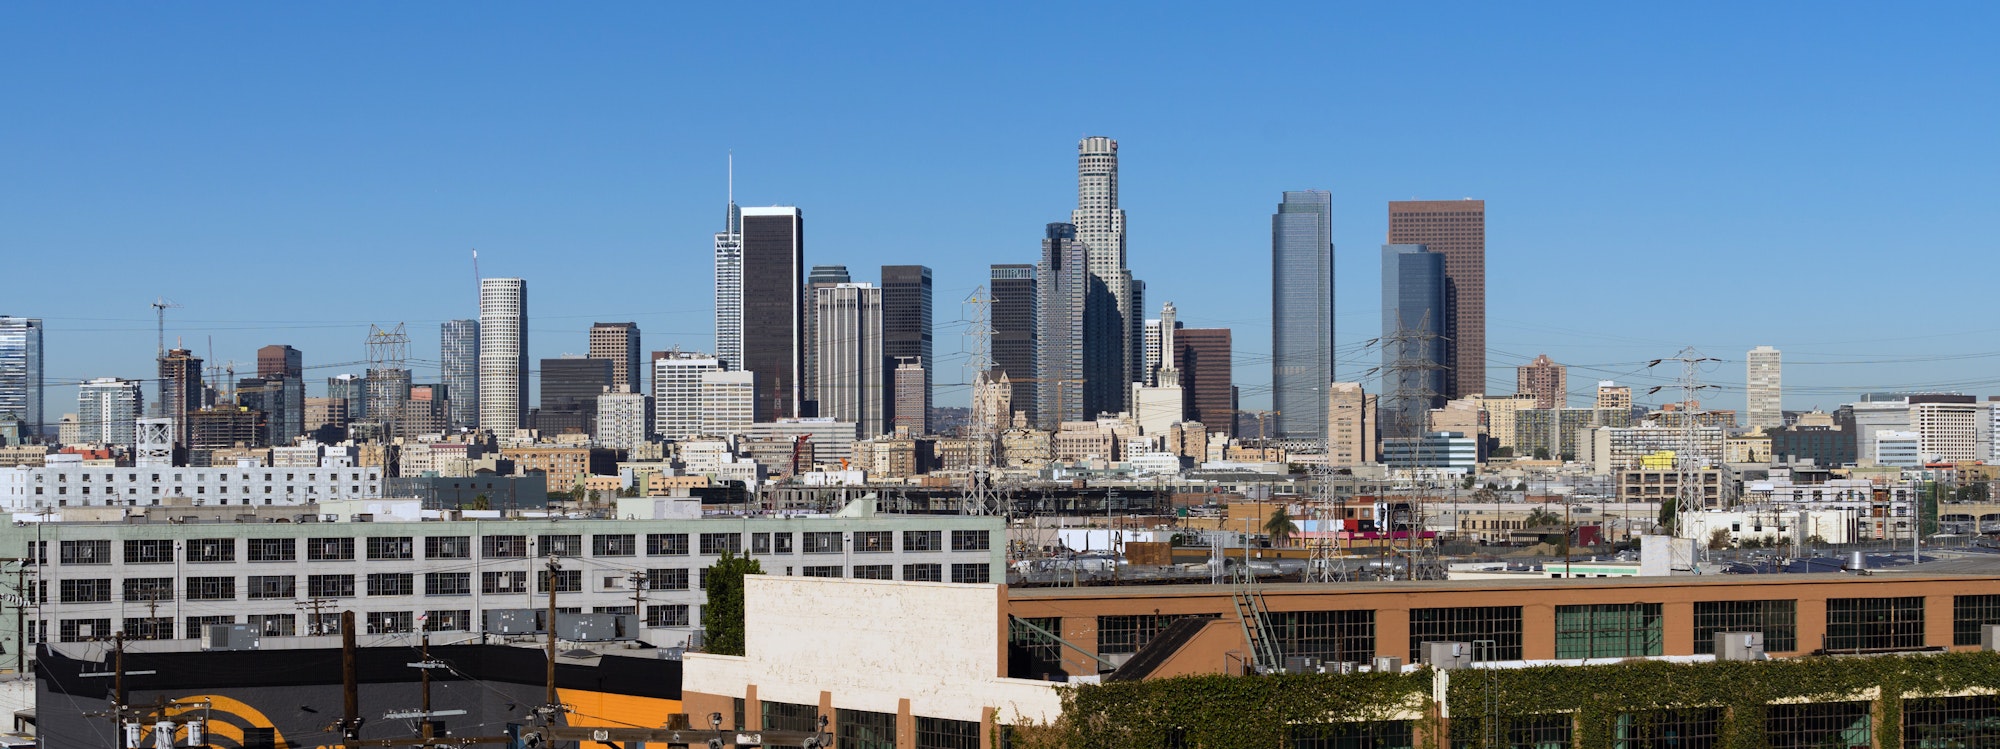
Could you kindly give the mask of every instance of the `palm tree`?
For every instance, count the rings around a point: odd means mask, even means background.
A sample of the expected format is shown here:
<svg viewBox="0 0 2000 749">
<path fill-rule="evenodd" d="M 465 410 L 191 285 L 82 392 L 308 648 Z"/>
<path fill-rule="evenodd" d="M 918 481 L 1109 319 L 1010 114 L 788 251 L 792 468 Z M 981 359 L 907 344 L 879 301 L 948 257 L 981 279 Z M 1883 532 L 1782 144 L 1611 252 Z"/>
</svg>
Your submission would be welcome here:
<svg viewBox="0 0 2000 749">
<path fill-rule="evenodd" d="M 1553 526 L 1558 526 L 1562 524 L 1561 518 L 1546 508 L 1538 507 L 1531 511 L 1525 520 L 1524 528 L 1537 528 Z"/>
<path fill-rule="evenodd" d="M 1275 509 L 1264 526 L 1264 530 L 1270 539 L 1273 547 L 1281 547 L 1288 546 L 1291 538 L 1298 528 L 1283 506 Z"/>
</svg>

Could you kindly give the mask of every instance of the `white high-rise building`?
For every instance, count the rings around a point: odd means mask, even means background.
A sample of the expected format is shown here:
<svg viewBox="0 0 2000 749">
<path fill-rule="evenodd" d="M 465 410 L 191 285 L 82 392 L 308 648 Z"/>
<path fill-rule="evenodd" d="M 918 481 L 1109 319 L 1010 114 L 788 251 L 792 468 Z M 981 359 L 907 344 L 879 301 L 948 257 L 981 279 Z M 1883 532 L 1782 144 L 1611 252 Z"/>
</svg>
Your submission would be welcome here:
<svg viewBox="0 0 2000 749">
<path fill-rule="evenodd" d="M 1125 214 L 1119 206 L 1119 184 L 1118 143 L 1109 137 L 1093 136 L 1080 140 L 1078 168 L 1079 190 L 1078 207 L 1071 213 L 1077 241 L 1085 246 L 1087 272 L 1104 286 L 1115 306 L 1088 317 L 1086 339 L 1115 343 L 1109 347 L 1091 342 L 1087 358 L 1108 357 L 1098 366 L 1084 365 L 1090 377 L 1100 378 L 1099 372 L 1123 372 L 1122 382 L 1086 383 L 1084 387 L 1129 402 L 1130 392 L 1127 382 L 1144 382 L 1143 321 L 1138 314 L 1138 285 L 1128 270 Z"/>
<path fill-rule="evenodd" d="M 0 419 L 17 419 L 25 425 L 24 433 L 40 441 L 43 422 L 43 325 L 41 319 L 0 316 Z"/>
<path fill-rule="evenodd" d="M 77 442 L 87 444 L 106 444 L 133 445 L 137 441 L 136 420 L 142 415 L 143 395 L 141 382 L 114 378 L 97 378 L 81 384 L 78 395 L 78 427 Z"/>
<path fill-rule="evenodd" d="M 655 432 L 663 439 L 679 441 L 702 433 L 703 374 L 720 371 L 720 362 L 716 357 L 671 351 L 653 360 L 652 371 Z"/>
<path fill-rule="evenodd" d="M 1784 426 L 1784 420 L 1781 401 L 1781 351 L 1769 346 L 1758 346 L 1747 353 L 1747 402 L 1746 425 L 1751 428 L 1778 428 Z"/>
<path fill-rule="evenodd" d="M 596 443 L 602 446 L 626 450 L 630 450 L 648 442 L 652 420 L 650 409 L 650 398 L 644 394 L 624 392 L 606 392 L 596 399 Z"/>
<path fill-rule="evenodd" d="M 701 374 L 701 427 L 699 431 L 703 434 L 724 437 L 746 434 L 752 429 L 756 406 L 755 373 L 747 371 L 712 371 Z"/>
<path fill-rule="evenodd" d="M 816 345 L 818 364 L 820 416 L 858 424 L 863 434 L 871 436 L 889 432 L 883 400 L 886 375 L 884 365 L 882 290 L 869 283 L 845 283 L 815 290 Z"/>
<path fill-rule="evenodd" d="M 528 402 L 528 356 L 527 301 L 524 278 L 488 278 L 481 280 L 479 333 L 479 426 L 502 438 L 514 437 L 522 425 Z"/>
<path fill-rule="evenodd" d="M 743 283 L 744 279 L 742 213 L 733 199 L 733 156 L 730 162 L 729 189 L 724 231 L 716 233 L 713 238 L 715 285 L 715 303 L 716 356 L 727 370 L 743 369 Z"/>
<path fill-rule="evenodd" d="M 1157 385 L 1157 373 L 1162 363 L 1161 320 L 1155 319 L 1144 320 L 1143 345 L 1143 384 L 1150 386 Z"/>
</svg>

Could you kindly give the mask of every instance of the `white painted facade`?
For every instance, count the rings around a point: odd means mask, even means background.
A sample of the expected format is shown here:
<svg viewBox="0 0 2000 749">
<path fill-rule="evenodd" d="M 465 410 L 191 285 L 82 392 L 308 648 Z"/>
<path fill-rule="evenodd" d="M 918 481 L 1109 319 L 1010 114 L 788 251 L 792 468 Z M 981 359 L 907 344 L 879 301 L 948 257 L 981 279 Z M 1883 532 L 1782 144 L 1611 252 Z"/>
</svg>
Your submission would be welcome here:
<svg viewBox="0 0 2000 749">
<path fill-rule="evenodd" d="M 380 498 L 384 486 L 380 467 L 273 467 L 251 466 L 202 468 L 182 467 L 113 467 L 84 465 L 75 455 L 50 455 L 47 466 L 0 468 L 0 508 L 10 512 L 32 512 L 43 508 L 103 506 L 146 506 L 163 504 L 169 498 L 191 498 L 196 505 L 238 506 L 261 505 L 298 505 L 337 499 Z"/>
</svg>

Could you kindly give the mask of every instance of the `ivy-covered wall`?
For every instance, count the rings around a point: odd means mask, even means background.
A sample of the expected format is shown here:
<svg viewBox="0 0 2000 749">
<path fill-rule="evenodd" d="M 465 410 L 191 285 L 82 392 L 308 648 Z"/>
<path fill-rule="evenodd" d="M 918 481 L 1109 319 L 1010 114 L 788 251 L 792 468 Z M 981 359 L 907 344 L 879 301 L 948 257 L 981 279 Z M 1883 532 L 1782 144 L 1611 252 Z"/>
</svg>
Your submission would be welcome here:
<svg viewBox="0 0 2000 749">
<path fill-rule="evenodd" d="M 1873 700 L 1875 748 L 1891 749 L 1902 744 L 1901 698 L 2000 691 L 2000 652 L 1963 652 L 1862 657 L 1819 657 L 1750 662 L 1677 663 L 1642 660 L 1587 666 L 1555 666 L 1451 672 L 1443 706 L 1434 702 L 1434 674 L 1426 669 L 1406 674 L 1203 676 L 1067 687 L 1063 719 L 1052 725 L 1016 728 L 1013 744 L 1024 749 L 1277 749 L 1290 746 L 1291 725 L 1412 719 L 1416 747 L 1439 747 L 1452 719 L 1475 721 L 1492 711 L 1502 717 L 1569 714 L 1576 749 L 1613 749 L 1614 727 L 1620 714 L 1674 708 L 1720 707 L 1717 745 L 1729 749 L 1768 749 L 1766 710 L 1776 703 Z"/>
</svg>

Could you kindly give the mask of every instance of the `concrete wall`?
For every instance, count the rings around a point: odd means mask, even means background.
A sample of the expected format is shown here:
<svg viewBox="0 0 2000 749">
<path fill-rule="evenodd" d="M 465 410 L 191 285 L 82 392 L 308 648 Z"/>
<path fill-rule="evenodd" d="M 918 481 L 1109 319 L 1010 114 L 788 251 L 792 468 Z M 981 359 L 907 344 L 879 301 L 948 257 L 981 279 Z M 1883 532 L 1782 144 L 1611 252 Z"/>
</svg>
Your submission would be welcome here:
<svg viewBox="0 0 2000 749">
<path fill-rule="evenodd" d="M 746 657 L 690 653 L 685 658 L 683 690 L 692 714 L 700 704 L 726 705 L 731 697 L 748 697 L 746 713 L 754 723 L 759 700 L 807 704 L 993 724 L 1053 720 L 1061 710 L 1055 683 L 1004 678 L 1005 591 L 1004 586 L 775 577 L 746 576 Z"/>
</svg>

